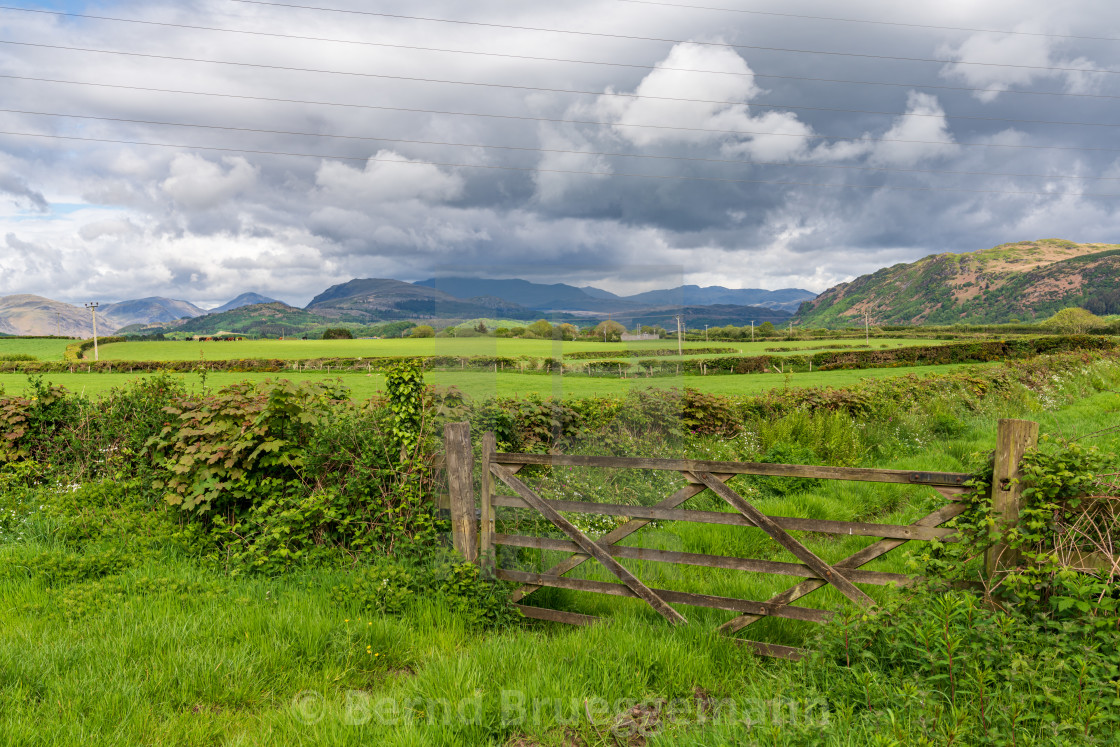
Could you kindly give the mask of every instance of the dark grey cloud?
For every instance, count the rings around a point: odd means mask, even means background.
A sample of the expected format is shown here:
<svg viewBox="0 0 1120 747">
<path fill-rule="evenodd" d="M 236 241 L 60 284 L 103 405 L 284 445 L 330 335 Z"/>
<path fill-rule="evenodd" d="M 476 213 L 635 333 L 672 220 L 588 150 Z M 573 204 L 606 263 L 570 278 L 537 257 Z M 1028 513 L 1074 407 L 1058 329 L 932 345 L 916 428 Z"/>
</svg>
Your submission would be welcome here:
<svg viewBox="0 0 1120 747">
<path fill-rule="evenodd" d="M 1029 34 L 1108 35 L 1119 16 L 1109 0 L 1057 3 L 1023 0 L 884 9 L 868 0 L 845 3 L 843 17 L 1025 32 L 1018 35 L 848 23 L 593 0 L 546 4 L 428 2 L 422 16 L 681 40 L 686 43 L 546 33 L 200 0 L 192 2 L 110 2 L 97 6 L 97 15 L 401 45 L 620 63 L 634 67 L 578 64 L 232 34 L 0 11 L 0 39 L 303 68 L 586 91 L 588 95 L 170 61 L 0 44 L 0 74 L 257 97 L 233 98 L 1 79 L 3 109 L 0 130 L 93 139 L 84 141 L 0 135 L 0 235 L 8 236 L 0 293 L 32 292 L 70 299 L 168 295 L 217 304 L 253 286 L 298 302 L 353 276 L 427 277 L 444 269 L 603 285 L 625 291 L 683 282 L 771 288 L 798 286 L 819 290 L 860 273 L 936 251 L 966 251 L 1018 239 L 1056 236 L 1085 241 L 1115 241 L 1120 174 L 1115 127 L 1040 122 L 1116 124 L 1117 76 L 1088 71 L 1120 68 L 1120 43 Z M 834 2 L 807 0 L 793 10 L 777 0 L 758 0 L 751 9 L 838 16 Z M 29 111 L 244 128 L 240 131 L 44 116 Z M 415 3 L 340 3 L 340 8 L 417 15 Z M 880 57 L 812 55 L 758 47 L 828 50 Z M 362 105 L 358 107 L 261 101 L 260 97 Z M 1036 96 L 1005 92 L 1019 89 L 1090 96 Z M 899 84 L 876 85 L 800 80 L 805 77 Z M 168 143 L 185 147 L 151 147 L 96 139 Z M 883 56 L 937 58 L 945 63 L 887 60 Z M 968 61 L 1006 62 L 1019 67 L 967 65 Z M 502 115 L 462 116 L 431 111 Z"/>
</svg>

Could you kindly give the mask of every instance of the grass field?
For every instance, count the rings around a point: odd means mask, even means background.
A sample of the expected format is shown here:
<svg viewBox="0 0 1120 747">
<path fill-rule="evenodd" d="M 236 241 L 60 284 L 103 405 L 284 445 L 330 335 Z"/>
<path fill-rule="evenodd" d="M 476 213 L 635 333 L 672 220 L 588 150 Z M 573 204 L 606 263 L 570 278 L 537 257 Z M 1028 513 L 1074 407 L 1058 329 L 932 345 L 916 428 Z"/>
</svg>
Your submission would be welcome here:
<svg viewBox="0 0 1120 747">
<path fill-rule="evenodd" d="M 530 600 L 609 618 L 609 623 L 583 628 L 527 622 L 507 630 L 482 633 L 435 599 L 413 598 L 399 616 L 374 614 L 335 599 L 330 589 L 349 578 L 346 568 L 307 569 L 276 578 L 225 575 L 215 563 L 191 559 L 178 550 L 146 545 L 118 570 L 93 577 L 69 577 L 49 564 L 73 550 L 88 562 L 145 538 L 50 515 L 29 506 L 19 533 L 0 540 L 0 744 L 295 745 L 596 745 L 821 745 L 996 743 L 947 736 L 966 706 L 930 725 L 928 696 L 908 682 L 863 685 L 858 670 L 845 679 L 818 681 L 809 667 L 754 657 L 712 631 L 732 614 L 679 606 L 692 623 L 675 629 L 633 600 L 557 591 Z M 1066 401 L 1043 410 L 1038 403 L 993 406 L 963 422 L 956 436 L 923 441 L 884 430 L 881 439 L 899 438 L 896 456 L 866 466 L 967 472 L 994 442 L 999 417 L 1026 417 L 1041 420 L 1043 433 L 1085 434 L 1115 425 L 1120 414 L 1120 394 L 1069 392 Z M 942 502 L 928 490 L 898 485 L 830 483 L 794 495 L 756 498 L 765 513 L 908 523 Z M 633 535 L 643 546 L 786 559 L 780 552 L 767 556 L 757 530 L 670 523 Z M 756 600 L 792 585 L 790 578 L 688 569 L 654 569 L 626 561 L 645 581 Z M 655 699 L 690 703 L 677 720 L 634 740 L 609 728 L 637 704 Z M 708 698 L 730 698 L 746 704 L 782 704 L 783 715 L 755 710 L 753 721 L 701 718 L 696 709 Z M 833 562 L 872 540 L 798 533 L 813 551 Z M 799 643 L 803 625 L 769 621 L 750 628 L 751 638 Z M 739 439 L 693 442 L 691 458 L 735 458 L 744 447 Z M 833 707 L 819 724 L 790 721 L 790 703 L 803 720 L 809 698 L 827 698 Z M 1017 745 L 1053 745 L 1047 726 L 1016 728 Z M 842 602 L 834 593 L 817 593 L 805 599 L 805 606 L 836 609 Z M 996 734 L 1007 735 L 1006 701 L 988 715 Z M 906 572 L 902 550 L 868 568 Z M 1024 659 L 1020 677 L 1030 679 L 1032 662 Z M 663 486 L 637 487 L 657 496 Z M 879 598 L 889 589 L 864 587 Z"/>
<path fill-rule="evenodd" d="M 0 337 L 0 357 L 11 354 L 26 354 L 31 355 L 42 361 L 58 361 L 63 360 L 66 346 L 74 341 L 66 339 L 33 339 L 13 337 L 9 338 Z"/>
<path fill-rule="evenodd" d="M 999 364 L 952 364 L 946 365 L 818 372 L 787 375 L 773 374 L 678 376 L 647 378 L 592 377 L 570 374 L 564 376 L 470 371 L 429 372 L 425 374 L 425 381 L 438 387 L 455 387 L 472 399 L 531 395 L 563 397 L 615 396 L 635 388 L 693 388 L 706 393 L 733 395 L 753 394 L 783 386 L 805 387 L 818 386 L 846 387 L 863 380 L 910 375 L 926 376 L 965 369 L 970 366 Z M 209 387 L 218 387 L 245 380 L 259 381 L 270 378 L 313 380 L 339 379 L 349 387 L 355 399 L 369 398 L 384 388 L 384 374 L 344 373 L 319 371 L 287 372 L 277 373 L 212 372 L 207 375 L 206 382 Z M 60 384 L 75 392 L 96 396 L 147 374 L 109 373 L 52 373 L 43 375 L 45 381 Z M 0 373 L 0 385 L 9 393 L 22 393 L 29 383 L 26 374 Z M 176 374 L 194 388 L 202 382 L 198 374 Z"/>
<path fill-rule="evenodd" d="M 451 356 L 493 355 L 505 356 L 555 357 L 574 352 L 603 352 L 603 358 L 641 356 L 648 351 L 677 349 L 676 340 L 609 343 L 582 341 L 567 342 L 480 337 L 462 339 L 446 338 L 363 340 L 249 340 L 230 342 L 157 341 L 112 343 L 100 347 L 101 360 L 163 360 L 308 359 L 332 357 L 375 357 L 444 355 Z M 730 355 L 762 355 L 768 353 L 767 348 L 781 348 L 788 352 L 826 348 L 831 344 L 856 345 L 861 341 L 837 342 L 805 340 L 786 341 L 769 340 L 752 343 L 690 342 L 682 344 L 685 349 L 722 348 Z M 904 346 L 939 344 L 935 341 L 919 339 L 882 339 L 871 341 L 872 348 L 891 348 Z"/>
</svg>

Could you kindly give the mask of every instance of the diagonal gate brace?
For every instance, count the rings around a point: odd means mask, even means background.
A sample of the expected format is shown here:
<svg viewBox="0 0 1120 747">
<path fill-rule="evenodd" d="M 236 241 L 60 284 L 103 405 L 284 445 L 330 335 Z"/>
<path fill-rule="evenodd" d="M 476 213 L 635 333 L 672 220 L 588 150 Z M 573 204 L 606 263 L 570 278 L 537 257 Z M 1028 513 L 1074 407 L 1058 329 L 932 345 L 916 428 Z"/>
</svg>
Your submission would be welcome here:
<svg viewBox="0 0 1120 747">
<path fill-rule="evenodd" d="M 601 537 L 596 543 L 603 547 L 614 545 L 648 525 L 653 520 L 647 519 L 632 518 Z M 655 505 L 658 508 L 676 508 L 707 488 L 703 485 L 691 484 L 685 486 Z M 578 553 L 572 555 L 545 571 L 544 575 L 562 576 L 590 559 L 586 554 Z M 512 594 L 512 601 L 517 602 L 542 587 L 527 583 Z M 717 474 L 715 478 L 725 481 L 731 478 L 733 474 Z"/>
<path fill-rule="evenodd" d="M 491 472 L 512 489 L 529 505 L 548 519 L 575 542 L 585 552 L 597 560 L 657 612 L 674 624 L 685 623 L 686 619 L 618 562 L 604 549 L 589 538 L 562 516 L 523 482 L 516 478 L 511 470 L 499 464 L 491 464 Z M 716 478 L 710 477 L 713 481 L 722 486 Z"/>
<path fill-rule="evenodd" d="M 728 486 L 709 473 L 697 471 L 693 473 L 695 477 L 751 521 L 818 574 L 825 583 L 830 583 L 851 600 L 861 606 L 873 606 L 875 601 L 853 584 L 837 569 L 825 562 L 772 520 L 740 496 Z"/>
<path fill-rule="evenodd" d="M 868 546 L 838 563 L 837 567 L 849 570 L 858 568 L 884 555 L 908 541 L 901 539 L 883 539 Z M 789 604 L 828 584 L 820 579 L 807 579 L 802 582 L 771 598 L 768 602 L 782 605 Z M 915 522 L 912 526 L 936 527 L 967 510 L 967 505 L 962 503 L 953 503 L 938 510 Z M 734 618 L 721 626 L 720 631 L 724 633 L 733 633 L 764 618 L 757 615 L 745 614 Z"/>
</svg>

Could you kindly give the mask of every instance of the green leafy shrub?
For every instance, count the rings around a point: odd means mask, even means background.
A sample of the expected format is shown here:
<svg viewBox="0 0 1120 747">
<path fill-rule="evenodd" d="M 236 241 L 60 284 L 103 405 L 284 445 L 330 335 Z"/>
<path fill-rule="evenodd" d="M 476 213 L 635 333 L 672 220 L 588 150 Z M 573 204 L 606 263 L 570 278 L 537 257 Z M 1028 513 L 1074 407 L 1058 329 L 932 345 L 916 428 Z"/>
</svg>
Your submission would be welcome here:
<svg viewBox="0 0 1120 747">
<path fill-rule="evenodd" d="M 509 585 L 487 580 L 481 576 L 479 567 L 453 554 L 431 554 L 424 562 L 407 563 L 387 558 L 353 572 L 347 582 L 332 589 L 331 598 L 337 605 L 386 614 L 400 614 L 414 598 L 436 596 L 454 613 L 467 619 L 471 625 L 482 627 L 505 627 L 519 619 L 520 615 L 509 601 Z"/>
</svg>

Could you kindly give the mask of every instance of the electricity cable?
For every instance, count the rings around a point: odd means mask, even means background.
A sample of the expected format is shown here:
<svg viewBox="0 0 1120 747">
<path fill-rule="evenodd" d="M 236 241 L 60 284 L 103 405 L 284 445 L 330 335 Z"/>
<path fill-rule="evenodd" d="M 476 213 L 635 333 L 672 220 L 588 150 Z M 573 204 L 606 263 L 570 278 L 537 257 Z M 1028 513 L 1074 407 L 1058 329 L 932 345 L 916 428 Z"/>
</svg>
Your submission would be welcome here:
<svg viewBox="0 0 1120 747">
<path fill-rule="evenodd" d="M 739 165 L 838 169 L 895 173 L 910 173 L 1052 179 L 1068 179 L 1117 181 L 1120 177 L 1108 177 L 1056 174 L 1036 174 L 928 169 L 910 169 L 842 164 L 806 163 L 709 158 L 683 156 L 544 148 L 410 139 L 388 137 L 305 132 L 194 123 L 189 123 L 102 116 L 0 108 L 0 112 L 61 118 L 69 118 L 149 125 L 205 129 L 249 133 L 397 143 L 417 145 L 427 145 L 573 155 L 616 157 L 637 159 L 694 162 Z"/>
<path fill-rule="evenodd" d="M 866 184 L 826 183 L 696 176 L 662 175 L 504 166 L 484 164 L 473 164 L 410 159 L 406 160 L 371 157 L 233 148 L 176 143 L 166 143 L 8 131 L 0 131 L 0 135 L 49 139 L 213 151 L 242 154 L 270 155 L 408 165 L 423 165 L 453 168 L 469 168 L 499 171 L 638 178 L 665 181 L 690 181 L 851 189 L 887 189 L 893 191 L 932 192 L 959 192 L 979 194 L 996 194 L 1053 197 L 1120 197 L 1120 193 L 1054 192 L 976 189 L 941 187 L 924 187 Z"/>
<path fill-rule="evenodd" d="M 1120 123 L 1110 123 L 1040 120 L 907 112 L 888 112 L 873 110 L 858 110 L 785 104 L 774 104 L 724 100 L 713 100 L 626 93 L 610 91 L 593 91 L 498 83 L 453 80 L 352 71 L 342 71 L 201 58 L 195 58 L 28 42 L 0 39 L 0 44 L 175 61 L 257 68 L 261 69 L 383 79 L 390 80 L 543 92 L 649 100 L 779 109 L 790 109 L 839 113 L 850 113 L 902 117 L 911 117 L 1069 126 L 1104 127 L 1120 127 Z M 779 135 L 783 133 L 753 133 Z"/>
</svg>

